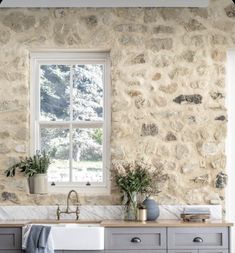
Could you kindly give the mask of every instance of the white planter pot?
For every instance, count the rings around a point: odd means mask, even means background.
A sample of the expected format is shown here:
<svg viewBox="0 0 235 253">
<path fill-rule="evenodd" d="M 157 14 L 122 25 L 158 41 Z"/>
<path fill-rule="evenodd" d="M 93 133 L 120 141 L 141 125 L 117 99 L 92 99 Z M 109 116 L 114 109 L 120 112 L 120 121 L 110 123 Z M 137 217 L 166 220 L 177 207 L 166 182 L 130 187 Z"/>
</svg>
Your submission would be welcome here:
<svg viewBox="0 0 235 253">
<path fill-rule="evenodd" d="M 37 174 L 33 176 L 33 190 L 34 194 L 47 194 L 48 192 L 48 183 L 47 174 Z"/>
</svg>

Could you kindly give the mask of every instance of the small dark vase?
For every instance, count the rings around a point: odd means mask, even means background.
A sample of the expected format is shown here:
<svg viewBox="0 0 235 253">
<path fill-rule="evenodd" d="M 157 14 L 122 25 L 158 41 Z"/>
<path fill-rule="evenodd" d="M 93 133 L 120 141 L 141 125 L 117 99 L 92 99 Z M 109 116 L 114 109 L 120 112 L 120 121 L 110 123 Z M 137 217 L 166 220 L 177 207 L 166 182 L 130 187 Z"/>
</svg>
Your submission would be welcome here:
<svg viewBox="0 0 235 253">
<path fill-rule="evenodd" d="M 149 197 L 147 197 L 144 201 L 143 203 L 145 206 L 147 210 L 147 221 L 153 221 L 157 219 L 159 217 L 160 213 L 159 206 L 157 202 L 153 199 Z"/>
</svg>

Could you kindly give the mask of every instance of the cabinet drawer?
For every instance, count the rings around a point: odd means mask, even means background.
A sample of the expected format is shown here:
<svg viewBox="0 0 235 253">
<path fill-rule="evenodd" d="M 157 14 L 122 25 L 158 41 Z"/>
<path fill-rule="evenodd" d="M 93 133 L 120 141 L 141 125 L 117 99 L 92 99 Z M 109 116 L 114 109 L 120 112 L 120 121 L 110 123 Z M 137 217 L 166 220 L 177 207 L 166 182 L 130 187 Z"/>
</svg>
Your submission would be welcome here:
<svg viewBox="0 0 235 253">
<path fill-rule="evenodd" d="M 218 250 L 214 249 L 216 250 L 200 250 L 199 253 L 229 253 L 228 250 Z"/>
<path fill-rule="evenodd" d="M 167 252 L 166 248 L 165 250 L 106 250 L 105 253 L 167 253 Z"/>
<path fill-rule="evenodd" d="M 198 250 L 168 250 L 168 253 L 198 253 Z"/>
<path fill-rule="evenodd" d="M 229 248 L 228 241 L 228 228 L 217 227 L 215 228 L 169 228 L 168 231 L 168 248 L 171 249 L 227 249 Z"/>
<path fill-rule="evenodd" d="M 153 249 L 166 249 L 166 228 L 141 228 L 135 227 L 137 228 L 109 228 L 105 230 L 105 249 L 122 250 L 124 249 L 129 250 L 127 249 L 133 250 L 137 250 L 146 249 L 144 250 Z"/>
<path fill-rule="evenodd" d="M 168 253 L 228 253 L 228 250 L 168 250 Z"/>
<path fill-rule="evenodd" d="M 104 251 L 103 250 L 97 251 L 93 250 L 95 251 L 83 250 L 58 250 L 60 251 L 55 251 L 55 253 L 104 253 Z"/>
<path fill-rule="evenodd" d="M 22 246 L 22 237 L 21 228 L 0 228 L 0 250 L 12 250 L 19 249 L 21 250 Z M 8 251 L 10 252 L 12 251 Z M 12 252 L 14 252 L 13 250 Z M 18 252 L 17 250 L 16 252 Z"/>
<path fill-rule="evenodd" d="M 24 251 L 20 250 L 0 250 L 0 253 L 21 253 Z"/>
</svg>

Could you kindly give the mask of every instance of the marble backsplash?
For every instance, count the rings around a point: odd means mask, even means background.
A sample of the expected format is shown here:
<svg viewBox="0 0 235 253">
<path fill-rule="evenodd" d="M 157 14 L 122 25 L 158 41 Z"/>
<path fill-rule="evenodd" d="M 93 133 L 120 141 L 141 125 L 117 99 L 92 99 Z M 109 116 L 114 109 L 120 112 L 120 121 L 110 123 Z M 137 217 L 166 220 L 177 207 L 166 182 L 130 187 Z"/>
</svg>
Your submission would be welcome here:
<svg viewBox="0 0 235 253">
<path fill-rule="evenodd" d="M 0 220 L 15 220 L 50 219 L 56 219 L 56 206 L 0 206 Z M 117 219 L 123 219 L 123 206 L 97 206 L 95 205 L 91 206 L 85 205 L 80 207 L 80 220 L 94 220 Z M 183 208 L 188 207 L 187 205 L 160 205 L 160 215 L 159 219 L 180 219 L 180 214 L 183 210 Z M 211 219 L 222 219 L 222 207 L 219 205 L 201 205 L 203 206 L 196 205 L 199 207 L 209 207 L 211 212 Z M 76 215 L 70 214 L 72 215 L 62 215 L 60 219 L 69 219 L 73 220 Z M 61 210 L 66 208 L 62 205 Z M 190 207 L 196 207 L 196 206 L 190 205 Z"/>
</svg>

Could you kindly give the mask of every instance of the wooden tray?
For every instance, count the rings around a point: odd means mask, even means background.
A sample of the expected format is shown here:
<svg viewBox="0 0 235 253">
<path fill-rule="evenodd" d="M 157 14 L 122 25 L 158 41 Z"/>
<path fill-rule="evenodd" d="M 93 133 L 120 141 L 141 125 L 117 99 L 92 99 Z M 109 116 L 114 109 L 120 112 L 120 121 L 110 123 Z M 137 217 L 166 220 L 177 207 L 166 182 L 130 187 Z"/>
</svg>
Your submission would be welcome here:
<svg viewBox="0 0 235 253">
<path fill-rule="evenodd" d="M 205 222 L 208 219 L 210 219 L 210 214 L 206 215 L 208 214 L 181 214 L 181 218 L 182 218 L 184 222 L 197 221 Z"/>
</svg>

